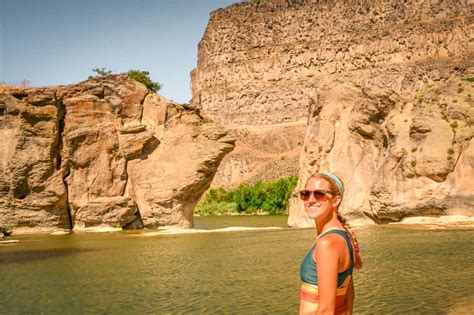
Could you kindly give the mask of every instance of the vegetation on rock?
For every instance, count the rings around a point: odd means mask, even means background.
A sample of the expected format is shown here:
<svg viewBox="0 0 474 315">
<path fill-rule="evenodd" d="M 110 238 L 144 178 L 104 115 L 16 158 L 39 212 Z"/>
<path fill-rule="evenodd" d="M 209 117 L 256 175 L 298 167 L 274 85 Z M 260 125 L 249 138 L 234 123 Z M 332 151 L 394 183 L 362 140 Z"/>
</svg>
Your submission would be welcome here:
<svg viewBox="0 0 474 315">
<path fill-rule="evenodd" d="M 161 85 L 157 82 L 153 82 L 149 76 L 149 72 L 147 71 L 133 70 L 129 70 L 127 73 L 129 77 L 145 85 L 149 91 L 153 92 L 157 92 L 161 89 Z"/>
<path fill-rule="evenodd" d="M 101 77 L 107 75 L 112 74 L 112 70 L 110 70 L 105 67 L 100 67 L 102 68 L 96 67 L 98 68 L 93 68 L 92 71 L 97 74 L 94 76 L 89 76 L 88 79 L 92 79 L 97 77 Z"/>
<path fill-rule="evenodd" d="M 136 81 L 141 83 L 145 85 L 149 91 L 155 93 L 161 89 L 161 84 L 157 82 L 152 81 L 150 77 L 150 73 L 148 71 L 136 70 L 129 70 L 127 73 L 128 76 Z M 110 70 L 105 67 L 99 67 L 91 69 L 97 75 L 88 77 L 89 79 L 101 77 L 107 75 L 112 74 L 112 70 Z"/>
</svg>

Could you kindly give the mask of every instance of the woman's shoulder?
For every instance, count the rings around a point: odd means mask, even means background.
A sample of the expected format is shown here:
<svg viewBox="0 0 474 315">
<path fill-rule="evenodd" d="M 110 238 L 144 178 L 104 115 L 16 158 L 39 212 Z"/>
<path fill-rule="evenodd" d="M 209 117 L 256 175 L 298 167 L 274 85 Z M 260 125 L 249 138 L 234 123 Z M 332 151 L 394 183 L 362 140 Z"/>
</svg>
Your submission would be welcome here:
<svg viewBox="0 0 474 315">
<path fill-rule="evenodd" d="M 345 240 L 339 232 L 335 232 L 338 231 L 344 232 L 346 231 L 338 230 L 331 230 L 324 234 L 319 238 L 318 237 L 317 244 L 318 250 L 322 248 L 328 249 L 329 250 L 333 248 L 337 248 L 342 245 L 346 246 L 345 245 L 346 241 Z"/>
<path fill-rule="evenodd" d="M 337 228 L 333 228 L 326 231 L 319 236 L 318 235 L 318 240 L 323 239 L 344 239 L 347 235 L 348 237 L 348 232 L 345 230 Z"/>
<path fill-rule="evenodd" d="M 340 246 L 339 237 L 335 235 L 329 234 L 330 235 L 325 235 L 318 239 L 313 256 L 314 260 L 318 263 L 326 262 L 331 264 L 335 263 L 339 260 Z"/>
<path fill-rule="evenodd" d="M 320 238 L 317 241 L 317 245 L 318 249 L 323 248 L 321 247 L 328 248 L 329 248 L 333 246 L 337 246 L 339 244 L 341 237 L 331 233 L 331 234 L 324 235 Z"/>
</svg>

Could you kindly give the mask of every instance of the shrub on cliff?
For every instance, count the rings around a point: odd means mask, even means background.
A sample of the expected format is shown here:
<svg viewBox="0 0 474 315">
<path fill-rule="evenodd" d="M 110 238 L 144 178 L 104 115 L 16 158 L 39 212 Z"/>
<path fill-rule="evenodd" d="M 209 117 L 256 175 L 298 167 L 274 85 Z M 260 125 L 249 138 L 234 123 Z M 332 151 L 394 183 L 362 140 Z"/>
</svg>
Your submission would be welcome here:
<svg viewBox="0 0 474 315">
<path fill-rule="evenodd" d="M 150 92 L 158 92 L 161 88 L 161 84 L 157 82 L 153 82 L 150 77 L 150 73 L 148 71 L 136 70 L 129 70 L 127 73 L 128 76 L 136 81 L 141 83 L 145 85 Z M 91 69 L 96 75 L 87 77 L 89 79 L 96 78 L 111 74 L 112 74 L 112 70 L 110 70 L 105 67 L 99 67 Z"/>
<path fill-rule="evenodd" d="M 247 213 L 267 212 L 271 214 L 281 214 L 286 212 L 288 206 L 288 202 L 291 195 L 297 184 L 297 176 L 292 176 L 288 178 L 282 178 L 272 181 L 259 181 L 252 185 L 248 184 L 242 184 L 236 189 L 228 191 L 221 188 L 209 190 L 202 203 L 195 208 L 195 213 L 200 215 L 213 214 L 225 214 L 230 212 Z"/>
<path fill-rule="evenodd" d="M 92 73 L 93 72 L 97 74 L 94 76 L 89 76 L 88 79 L 91 79 L 97 77 L 101 77 L 110 74 L 112 74 L 112 70 L 110 70 L 105 67 L 100 67 L 102 68 L 97 67 L 92 69 Z"/>
<path fill-rule="evenodd" d="M 149 76 L 149 71 L 131 70 L 127 72 L 127 73 L 129 77 L 145 85 L 149 91 L 153 92 L 157 92 L 161 89 L 161 85 L 157 82 L 153 82 Z"/>
</svg>

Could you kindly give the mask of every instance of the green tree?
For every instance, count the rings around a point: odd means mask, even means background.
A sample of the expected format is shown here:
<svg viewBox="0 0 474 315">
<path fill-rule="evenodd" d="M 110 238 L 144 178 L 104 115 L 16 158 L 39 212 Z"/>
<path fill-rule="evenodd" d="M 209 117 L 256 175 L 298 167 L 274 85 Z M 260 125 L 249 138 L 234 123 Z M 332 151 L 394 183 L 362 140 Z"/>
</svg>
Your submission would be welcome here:
<svg viewBox="0 0 474 315">
<path fill-rule="evenodd" d="M 161 84 L 157 82 L 153 82 L 149 76 L 149 72 L 147 71 L 135 70 L 131 70 L 127 72 L 127 73 L 129 77 L 145 85 L 149 91 L 154 92 L 158 92 L 161 88 Z"/>
</svg>

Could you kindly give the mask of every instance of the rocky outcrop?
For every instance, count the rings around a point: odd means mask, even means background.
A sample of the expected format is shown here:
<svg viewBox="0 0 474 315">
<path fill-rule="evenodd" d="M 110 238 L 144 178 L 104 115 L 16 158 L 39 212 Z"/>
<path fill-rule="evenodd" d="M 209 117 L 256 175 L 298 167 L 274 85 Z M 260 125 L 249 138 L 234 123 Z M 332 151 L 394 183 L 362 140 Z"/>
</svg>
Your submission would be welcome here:
<svg viewBox="0 0 474 315">
<path fill-rule="evenodd" d="M 60 122 L 64 113 L 56 96 L 54 89 L 32 89 L 14 90 L 0 94 L 0 137 L 2 145 L 0 152 L 0 225 L 6 225 L 20 222 L 26 226 L 51 226 L 65 228 L 70 227 L 70 220 L 67 209 L 67 190 L 60 169 L 60 155 L 58 155 Z"/>
<path fill-rule="evenodd" d="M 128 165 L 128 171 L 130 179 L 128 190 L 136 202 L 146 226 L 155 227 L 166 225 L 178 225 L 184 227 L 193 227 L 193 210 L 203 193 L 208 189 L 220 163 L 225 154 L 233 149 L 235 140 L 232 136 L 228 135 L 226 130 L 214 123 L 203 119 L 197 112 L 178 105 L 171 105 L 168 101 L 157 95 L 150 95 L 145 101 L 143 109 L 143 118 L 155 132 L 156 139 L 144 153 L 142 158 L 131 160 Z M 149 149 L 158 146 L 152 153 Z"/>
<path fill-rule="evenodd" d="M 82 229 L 102 225 L 127 228 L 170 226 L 192 227 L 193 208 L 204 191 L 208 188 L 218 166 L 224 155 L 233 149 L 234 141 L 221 127 L 203 118 L 197 110 L 170 102 L 157 94 L 148 94 L 146 87 L 124 75 L 111 75 L 68 86 L 25 89 L 11 89 L 0 93 L 0 133 L 3 149 L 0 153 L 0 224 L 16 224 L 16 230 Z"/>
<path fill-rule="evenodd" d="M 473 76 L 473 4 L 469 1 L 366 1 L 258 0 L 240 3 L 214 12 L 199 47 L 198 67 L 192 72 L 193 104 L 218 121 L 230 126 L 274 125 L 308 119 L 305 141 L 300 161 L 300 188 L 310 172 L 330 168 L 346 179 L 348 189 L 343 208 L 346 214 L 352 217 L 368 216 L 378 222 L 396 221 L 406 216 L 454 213 L 471 213 L 472 193 L 461 192 L 469 181 L 456 170 L 471 174 L 469 127 L 453 117 L 472 117 L 469 111 L 458 109 L 451 119 L 447 111 L 418 97 L 422 93 L 439 93 L 438 99 L 454 100 L 463 94 L 464 104 L 471 104 L 469 93 L 452 94 L 451 87 L 460 83 L 465 92 L 470 83 L 461 79 Z M 294 198 L 291 203 L 289 223 L 292 227 L 308 225 L 300 203 Z M 238 147 L 227 159 L 239 167 L 244 159 L 232 158 L 240 151 Z M 456 127 L 456 137 L 462 132 L 465 138 L 455 140 L 452 125 Z M 297 133 L 286 132 L 281 135 L 291 138 L 298 137 Z M 229 174 L 232 167 L 222 164 Z"/>
<path fill-rule="evenodd" d="M 393 222 L 412 216 L 436 216 L 450 214 L 474 215 L 474 197 L 469 185 L 474 174 L 472 148 L 472 138 L 474 134 L 474 83 L 464 80 L 452 79 L 444 83 L 433 84 L 406 99 L 392 89 L 356 85 L 351 82 L 337 85 L 330 81 L 322 85 L 312 108 L 304 148 L 300 162 L 300 176 L 299 187 L 303 187 L 308 177 L 319 170 L 331 170 L 345 180 L 346 191 L 342 206 L 343 211 L 348 217 L 359 218 L 366 216 L 379 223 Z M 295 196 L 291 202 L 289 226 L 310 226 L 312 222 L 307 221 L 300 201 Z"/>
</svg>

